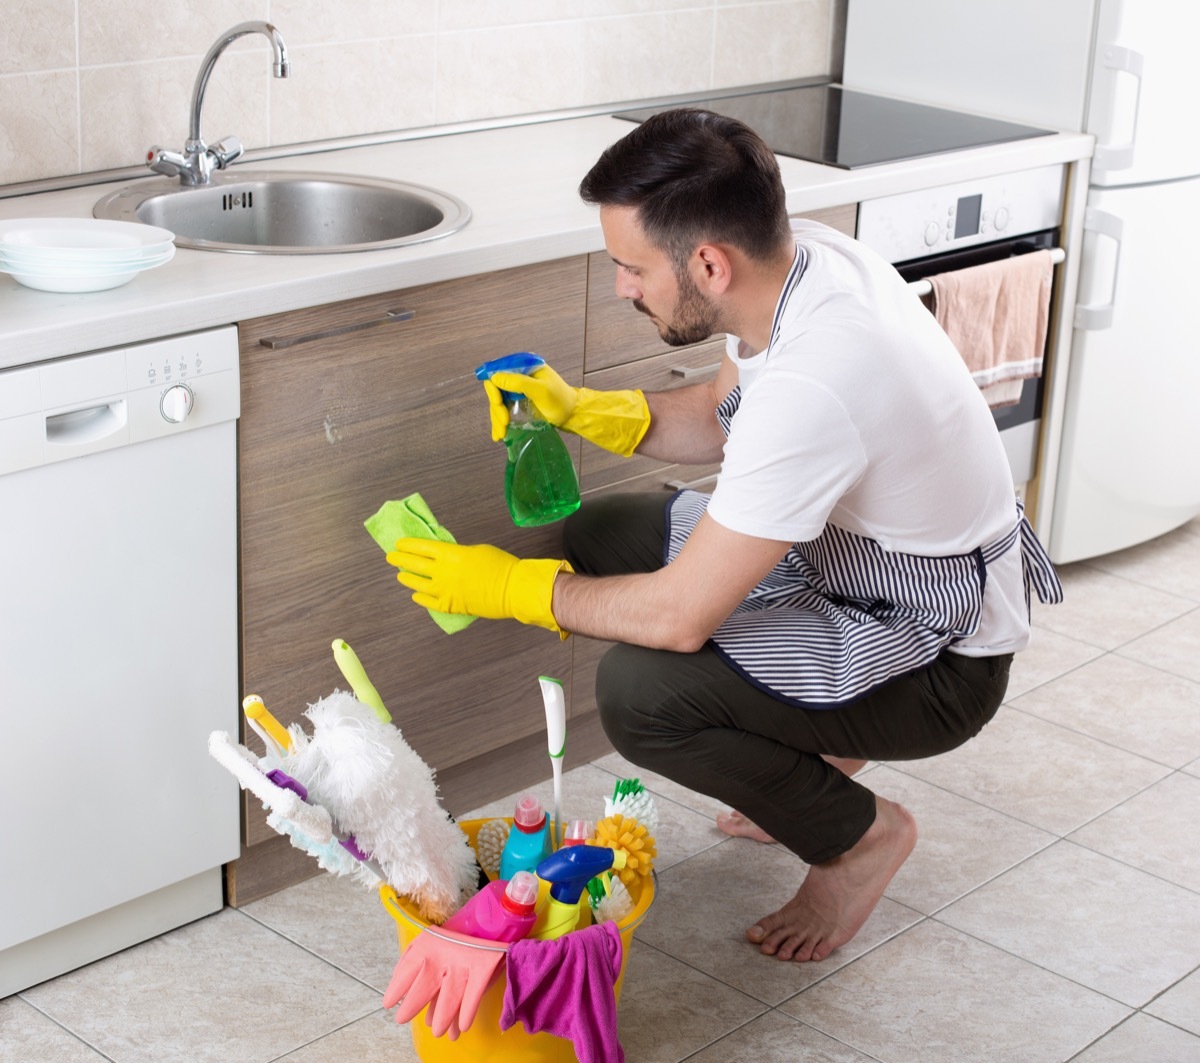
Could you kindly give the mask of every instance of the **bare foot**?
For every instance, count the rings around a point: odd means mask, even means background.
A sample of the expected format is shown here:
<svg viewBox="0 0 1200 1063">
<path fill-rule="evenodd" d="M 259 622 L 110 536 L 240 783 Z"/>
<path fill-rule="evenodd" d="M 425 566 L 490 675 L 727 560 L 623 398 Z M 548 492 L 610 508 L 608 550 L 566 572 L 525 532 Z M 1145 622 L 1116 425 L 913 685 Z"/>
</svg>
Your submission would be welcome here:
<svg viewBox="0 0 1200 1063">
<path fill-rule="evenodd" d="M 917 840 L 917 824 L 906 808 L 876 796 L 877 816 L 871 827 L 850 850 L 831 860 L 811 867 L 796 896 L 780 910 L 760 920 L 745 933 L 748 940 L 760 946 L 760 951 L 783 960 L 821 960 L 856 935 L 880 900 L 889 882 L 910 854 Z"/>
<path fill-rule="evenodd" d="M 775 844 L 776 840 L 741 813 L 735 810 L 719 813 L 716 817 L 716 826 L 723 832 L 731 836 L 748 838 L 755 841 L 768 844 Z"/>
</svg>

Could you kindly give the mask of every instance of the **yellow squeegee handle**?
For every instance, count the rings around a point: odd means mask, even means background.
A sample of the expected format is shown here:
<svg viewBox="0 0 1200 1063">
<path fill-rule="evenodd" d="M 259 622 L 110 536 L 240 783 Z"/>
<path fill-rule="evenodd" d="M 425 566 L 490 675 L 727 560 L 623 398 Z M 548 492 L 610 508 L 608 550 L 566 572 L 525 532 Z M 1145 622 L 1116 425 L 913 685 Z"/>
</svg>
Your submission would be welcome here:
<svg viewBox="0 0 1200 1063">
<path fill-rule="evenodd" d="M 385 723 L 390 723 L 392 719 L 375 687 L 368 678 L 362 665 L 354 651 L 344 640 L 334 639 L 332 646 L 335 661 L 358 700 L 372 709 L 380 720 Z"/>
<path fill-rule="evenodd" d="M 289 734 L 272 714 L 266 708 L 261 698 L 256 695 L 248 695 L 243 702 L 243 712 L 256 731 L 264 731 L 277 746 L 282 753 L 291 753 L 292 742 Z"/>
</svg>

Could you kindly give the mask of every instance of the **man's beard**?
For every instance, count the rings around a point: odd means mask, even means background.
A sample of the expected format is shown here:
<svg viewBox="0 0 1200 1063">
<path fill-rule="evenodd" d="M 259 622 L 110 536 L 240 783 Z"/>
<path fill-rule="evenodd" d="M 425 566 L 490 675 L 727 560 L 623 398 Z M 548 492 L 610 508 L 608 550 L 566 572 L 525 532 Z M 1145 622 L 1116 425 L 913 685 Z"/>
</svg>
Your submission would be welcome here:
<svg viewBox="0 0 1200 1063">
<path fill-rule="evenodd" d="M 678 273 L 679 293 L 673 313 L 673 320 L 669 323 L 655 318 L 660 336 L 667 345 L 678 347 L 691 345 L 707 339 L 717 332 L 718 312 L 709 300 L 705 297 L 686 272 Z M 637 310 L 654 318 L 652 314 L 640 300 L 633 300 L 633 305 Z"/>
</svg>

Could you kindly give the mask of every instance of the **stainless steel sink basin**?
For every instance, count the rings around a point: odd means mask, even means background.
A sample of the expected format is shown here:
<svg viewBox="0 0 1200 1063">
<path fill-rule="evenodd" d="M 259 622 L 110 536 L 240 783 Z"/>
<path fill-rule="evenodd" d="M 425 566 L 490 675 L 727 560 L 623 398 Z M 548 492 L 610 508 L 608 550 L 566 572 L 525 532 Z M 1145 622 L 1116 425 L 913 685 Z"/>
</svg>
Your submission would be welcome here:
<svg viewBox="0 0 1200 1063">
<path fill-rule="evenodd" d="M 98 218 L 140 222 L 164 228 L 174 233 L 179 247 L 239 253 L 280 254 L 343 253 L 398 247 L 440 238 L 462 229 L 470 219 L 470 209 L 457 198 L 421 186 L 382 179 L 339 174 L 274 171 L 215 172 L 208 184 L 188 187 L 168 178 L 147 180 L 104 197 L 95 204 L 93 214 Z"/>
</svg>

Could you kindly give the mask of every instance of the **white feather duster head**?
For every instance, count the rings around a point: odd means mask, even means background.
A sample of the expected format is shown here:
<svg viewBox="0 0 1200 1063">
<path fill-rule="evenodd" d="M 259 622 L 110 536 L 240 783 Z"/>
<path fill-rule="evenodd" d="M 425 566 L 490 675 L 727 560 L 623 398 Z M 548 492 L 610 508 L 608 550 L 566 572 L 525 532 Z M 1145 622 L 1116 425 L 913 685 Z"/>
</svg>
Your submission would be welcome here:
<svg viewBox="0 0 1200 1063">
<path fill-rule="evenodd" d="M 394 725 L 380 721 L 374 711 L 347 692 L 337 691 L 307 709 L 313 729 L 310 737 L 295 725 L 290 730 L 294 746 L 282 768 L 308 788 L 312 799 L 326 807 L 342 831 L 353 833 L 360 849 L 380 864 L 390 885 L 415 903 L 424 919 L 442 922 L 476 891 L 478 879 L 477 863 L 465 835 L 440 805 L 432 771 L 411 748 Z"/>
</svg>

